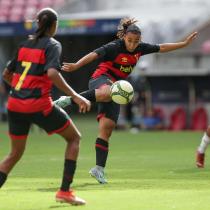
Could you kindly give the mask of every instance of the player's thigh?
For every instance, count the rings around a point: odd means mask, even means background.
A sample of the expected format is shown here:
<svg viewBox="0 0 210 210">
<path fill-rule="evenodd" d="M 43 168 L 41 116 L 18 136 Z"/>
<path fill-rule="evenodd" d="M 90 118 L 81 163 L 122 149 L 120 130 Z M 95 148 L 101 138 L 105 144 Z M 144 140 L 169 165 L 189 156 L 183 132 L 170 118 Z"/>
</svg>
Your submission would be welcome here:
<svg viewBox="0 0 210 210">
<path fill-rule="evenodd" d="M 34 114 L 33 118 L 33 122 L 46 131 L 49 135 L 55 133 L 59 133 L 64 130 L 69 126 L 71 122 L 69 117 L 67 113 L 62 109 L 56 106 L 53 106 L 52 110 L 46 116 L 45 114 L 41 112 L 37 113 Z"/>
<path fill-rule="evenodd" d="M 104 117 L 105 117 L 111 120 L 116 123 L 117 123 L 119 115 L 120 109 L 120 105 L 115 103 L 111 101 L 112 102 L 102 102 L 98 103 L 98 112 L 97 119 L 99 120 Z"/>
<path fill-rule="evenodd" d="M 31 124 L 30 119 L 31 119 L 31 115 L 29 114 L 14 112 L 8 110 L 8 120 L 9 130 L 9 134 L 12 140 L 21 140 L 19 141 L 26 139 L 28 135 Z"/>
<path fill-rule="evenodd" d="M 97 78 L 91 79 L 90 78 L 89 85 L 89 89 L 98 89 L 104 86 L 111 86 L 112 84 L 111 80 L 107 77 L 107 76 L 103 75 Z"/>
</svg>

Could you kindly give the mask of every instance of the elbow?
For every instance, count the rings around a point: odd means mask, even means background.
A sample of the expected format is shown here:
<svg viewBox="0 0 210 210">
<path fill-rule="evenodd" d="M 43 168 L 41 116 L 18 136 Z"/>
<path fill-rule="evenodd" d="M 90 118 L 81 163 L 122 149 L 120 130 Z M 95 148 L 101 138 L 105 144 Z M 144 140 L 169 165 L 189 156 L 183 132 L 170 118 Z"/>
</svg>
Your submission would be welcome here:
<svg viewBox="0 0 210 210">
<path fill-rule="evenodd" d="M 92 60 L 95 60 L 99 58 L 99 55 L 95 52 L 90 53 L 92 54 Z"/>
<path fill-rule="evenodd" d="M 3 71 L 2 76 L 3 80 L 8 83 L 10 83 L 12 79 L 13 75 L 13 72 L 10 72 L 7 68 Z"/>
<path fill-rule="evenodd" d="M 2 77 L 5 81 L 8 75 L 8 69 L 4 69 L 3 74 L 2 72 Z"/>
<path fill-rule="evenodd" d="M 56 69 L 52 68 L 51 68 L 47 70 L 47 74 L 50 79 L 52 80 L 58 73 Z"/>
<path fill-rule="evenodd" d="M 160 53 L 169 52 L 167 51 L 169 50 L 164 47 L 160 47 L 159 53 L 160 51 Z"/>
</svg>

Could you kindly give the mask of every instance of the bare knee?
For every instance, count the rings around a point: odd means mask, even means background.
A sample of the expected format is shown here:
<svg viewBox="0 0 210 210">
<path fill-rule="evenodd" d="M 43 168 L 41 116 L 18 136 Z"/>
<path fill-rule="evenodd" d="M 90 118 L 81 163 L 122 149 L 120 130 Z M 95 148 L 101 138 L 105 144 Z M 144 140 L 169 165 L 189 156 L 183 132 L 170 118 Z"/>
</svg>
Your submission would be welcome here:
<svg viewBox="0 0 210 210">
<path fill-rule="evenodd" d="M 100 133 L 103 138 L 108 139 L 110 138 L 113 130 L 114 130 L 115 126 L 114 122 L 113 124 L 109 123 L 107 123 L 100 126 Z"/>
<path fill-rule="evenodd" d="M 108 85 L 104 86 L 103 88 L 97 89 L 96 90 L 96 96 L 97 102 L 109 102 L 111 100 L 110 93 L 110 86 Z"/>
<path fill-rule="evenodd" d="M 74 134 L 70 134 L 67 138 L 66 136 L 66 141 L 69 143 L 76 145 L 79 145 L 80 143 L 80 141 L 81 137 L 82 137 L 80 132 L 78 132 Z"/>
</svg>

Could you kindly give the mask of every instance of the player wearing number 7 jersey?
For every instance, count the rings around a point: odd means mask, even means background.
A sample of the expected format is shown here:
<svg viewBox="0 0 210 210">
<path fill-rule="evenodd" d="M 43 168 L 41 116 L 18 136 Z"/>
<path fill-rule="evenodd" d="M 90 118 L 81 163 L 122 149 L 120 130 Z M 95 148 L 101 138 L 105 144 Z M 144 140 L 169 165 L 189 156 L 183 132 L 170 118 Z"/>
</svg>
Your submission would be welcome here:
<svg viewBox="0 0 210 210">
<path fill-rule="evenodd" d="M 49 8 L 45 8 L 38 13 L 37 18 L 38 28 L 35 34 L 20 45 L 15 56 L 4 71 L 3 76 L 5 80 L 11 85 L 10 95 L 8 101 L 8 109 L 9 131 L 11 142 L 11 151 L 7 157 L 0 163 L 0 187 L 4 184 L 9 173 L 21 157 L 24 151 L 28 134 L 31 124 L 36 124 L 45 130 L 49 134 L 56 133 L 63 137 L 67 143 L 65 154 L 65 159 L 62 183 L 60 189 L 56 194 L 56 200 L 69 203 L 75 205 L 84 205 L 85 201 L 75 196 L 73 192 L 70 188 L 76 168 L 76 163 L 79 150 L 80 133 L 76 127 L 65 112 L 58 107 L 53 105 L 50 92 L 53 83 L 61 90 L 73 98 L 74 102 L 79 106 L 81 112 L 85 112 L 90 110 L 90 102 L 75 92 L 65 81 L 59 72 L 60 68 L 60 62 L 61 46 L 59 42 L 52 38 L 56 32 L 57 26 L 57 13 L 53 10 Z"/>
</svg>

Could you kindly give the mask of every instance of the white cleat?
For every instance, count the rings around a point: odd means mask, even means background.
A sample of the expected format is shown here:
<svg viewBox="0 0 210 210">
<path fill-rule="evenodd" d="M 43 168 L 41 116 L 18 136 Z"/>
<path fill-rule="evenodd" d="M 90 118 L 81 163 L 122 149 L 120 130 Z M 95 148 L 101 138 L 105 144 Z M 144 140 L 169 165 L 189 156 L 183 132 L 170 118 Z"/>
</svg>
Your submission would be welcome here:
<svg viewBox="0 0 210 210">
<path fill-rule="evenodd" d="M 60 98 L 53 102 L 53 103 L 61 108 L 63 108 L 67 107 L 67 106 L 72 104 L 71 99 L 71 97 L 67 96 L 61 96 Z"/>
<path fill-rule="evenodd" d="M 99 166 L 97 166 L 92 168 L 91 168 L 89 172 L 90 175 L 94 178 L 101 184 L 106 184 L 107 182 L 107 180 L 105 178 L 105 174 L 103 168 Z"/>
</svg>

